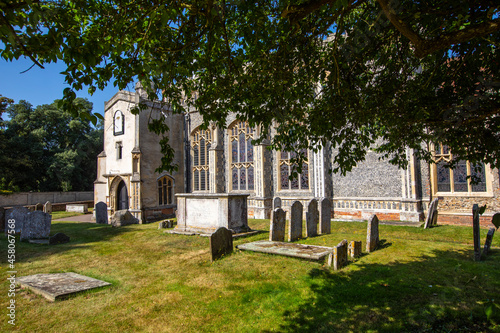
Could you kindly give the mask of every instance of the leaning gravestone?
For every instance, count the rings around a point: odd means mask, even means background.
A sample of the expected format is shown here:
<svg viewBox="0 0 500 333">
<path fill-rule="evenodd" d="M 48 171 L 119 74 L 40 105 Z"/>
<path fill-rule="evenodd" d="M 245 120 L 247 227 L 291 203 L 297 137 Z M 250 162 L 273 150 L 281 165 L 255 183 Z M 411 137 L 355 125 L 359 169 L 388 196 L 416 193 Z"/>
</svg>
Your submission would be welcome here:
<svg viewBox="0 0 500 333">
<path fill-rule="evenodd" d="M 348 256 L 352 258 L 355 258 L 361 255 L 362 251 L 362 242 L 360 241 L 350 241 L 348 245 Z"/>
<path fill-rule="evenodd" d="M 290 242 L 297 240 L 302 237 L 302 225 L 303 205 L 298 201 L 294 201 L 291 207 L 290 225 L 289 229 L 288 240 Z"/>
<path fill-rule="evenodd" d="M 114 213 L 110 220 L 110 224 L 114 227 L 124 226 L 134 224 L 138 224 L 139 220 L 132 215 L 128 210 L 119 210 Z"/>
<path fill-rule="evenodd" d="M 369 253 L 375 250 L 379 242 L 379 221 L 376 215 L 374 214 L 373 214 L 368 221 L 367 231 L 367 235 L 366 250 Z"/>
<path fill-rule="evenodd" d="M 473 229 L 474 251 L 474 260 L 476 261 L 480 261 L 481 256 L 480 241 L 480 226 L 479 211 L 479 207 L 477 204 L 473 204 Z"/>
<path fill-rule="evenodd" d="M 25 207 L 19 206 L 20 207 L 15 207 L 7 210 L 5 216 L 6 225 L 5 232 L 9 234 L 9 230 L 7 222 L 12 221 L 14 222 L 14 229 L 16 234 L 20 233 L 27 219 L 28 213 L 30 213 L 29 209 Z"/>
<path fill-rule="evenodd" d="M 494 228 L 490 228 L 487 234 L 485 243 L 482 255 L 485 256 L 487 256 L 490 249 L 493 237 L 496 229 Z"/>
<path fill-rule="evenodd" d="M 319 208 L 320 215 L 319 226 L 319 230 L 320 234 L 329 234 L 331 231 L 331 203 L 330 199 L 324 197 L 320 199 Z"/>
<path fill-rule="evenodd" d="M 20 240 L 24 240 L 35 239 L 48 238 L 50 233 L 51 221 L 51 215 L 40 211 L 35 211 L 29 213 L 21 230 Z"/>
<path fill-rule="evenodd" d="M 108 215 L 107 204 L 101 201 L 94 206 L 94 208 L 96 219 L 96 223 L 101 224 L 108 224 Z"/>
<path fill-rule="evenodd" d="M 52 205 L 50 201 L 47 201 L 44 206 L 43 210 L 45 213 L 52 214 Z"/>
<path fill-rule="evenodd" d="M 313 199 L 309 201 L 308 206 L 308 210 L 306 213 L 306 237 L 312 237 L 317 236 L 318 232 L 318 220 L 319 216 L 317 200 Z"/>
<path fill-rule="evenodd" d="M 281 208 L 278 208 L 273 211 L 273 214 L 270 227 L 270 236 L 269 240 L 271 241 L 275 241 L 284 242 L 285 236 L 286 219 L 286 215 L 285 211 Z"/>
<path fill-rule="evenodd" d="M 35 206 L 35 211 L 43 211 L 43 207 L 44 208 L 42 204 L 41 203 L 37 203 Z"/>
<path fill-rule="evenodd" d="M 426 229 L 431 227 L 437 225 L 437 221 L 438 213 L 437 209 L 439 200 L 440 199 L 436 198 L 430 203 L 428 210 L 426 219 L 424 227 Z"/>
<path fill-rule="evenodd" d="M 232 232 L 228 229 L 224 227 L 219 227 L 210 237 L 210 245 L 212 261 L 214 261 L 219 258 L 227 254 L 232 253 L 233 249 L 233 245 Z"/>
<path fill-rule="evenodd" d="M 328 262 L 328 266 L 333 266 L 334 270 L 338 270 L 345 266 L 347 263 L 347 257 L 348 251 L 347 244 L 347 240 L 342 240 L 338 245 L 334 247 L 333 252 L 329 255 Z"/>
</svg>

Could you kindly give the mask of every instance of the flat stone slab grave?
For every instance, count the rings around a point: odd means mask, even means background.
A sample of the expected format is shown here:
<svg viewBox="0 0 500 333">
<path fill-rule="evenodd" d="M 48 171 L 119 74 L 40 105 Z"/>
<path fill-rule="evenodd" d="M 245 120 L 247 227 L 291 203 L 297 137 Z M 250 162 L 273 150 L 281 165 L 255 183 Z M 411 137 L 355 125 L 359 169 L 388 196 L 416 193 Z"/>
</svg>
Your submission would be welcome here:
<svg viewBox="0 0 500 333">
<path fill-rule="evenodd" d="M 236 248 L 243 250 L 273 254 L 298 258 L 316 261 L 324 260 L 333 250 L 333 248 L 329 247 L 284 242 L 270 241 L 264 240 L 238 245 Z"/>
<path fill-rule="evenodd" d="M 110 283 L 75 273 L 69 272 L 71 273 L 38 274 L 16 278 L 16 283 L 20 284 L 23 287 L 28 288 L 34 292 L 43 296 L 53 302 L 67 297 L 76 293 L 92 289 L 112 285 Z"/>
</svg>

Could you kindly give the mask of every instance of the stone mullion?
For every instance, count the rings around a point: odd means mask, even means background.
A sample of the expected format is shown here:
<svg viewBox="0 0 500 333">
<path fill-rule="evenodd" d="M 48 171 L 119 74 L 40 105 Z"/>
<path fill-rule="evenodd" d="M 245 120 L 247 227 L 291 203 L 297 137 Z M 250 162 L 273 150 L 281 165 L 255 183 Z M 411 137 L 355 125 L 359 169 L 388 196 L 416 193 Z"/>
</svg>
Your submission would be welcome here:
<svg viewBox="0 0 500 333">
<path fill-rule="evenodd" d="M 223 160 L 223 142 L 222 131 L 218 128 L 214 128 L 212 133 L 213 137 L 211 146 L 209 150 L 209 193 L 223 193 L 224 189 L 223 178 L 224 171 Z"/>
</svg>

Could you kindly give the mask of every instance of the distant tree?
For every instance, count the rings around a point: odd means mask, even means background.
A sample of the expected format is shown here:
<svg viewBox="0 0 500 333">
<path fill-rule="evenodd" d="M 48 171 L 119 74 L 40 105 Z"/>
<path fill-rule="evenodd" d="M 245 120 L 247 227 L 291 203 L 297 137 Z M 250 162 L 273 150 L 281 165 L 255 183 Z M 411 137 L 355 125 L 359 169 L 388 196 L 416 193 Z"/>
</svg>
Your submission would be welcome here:
<svg viewBox="0 0 500 333">
<path fill-rule="evenodd" d="M 0 172 L 6 180 L 24 191 L 50 191 L 91 190 L 96 176 L 96 156 L 102 149 L 103 131 L 101 121 L 97 127 L 93 127 L 90 121 L 73 115 L 59 107 L 57 101 L 51 104 L 41 105 L 35 108 L 26 101 L 22 100 L 8 107 L 7 112 L 10 118 L 4 125 L 4 159 L 0 167 Z M 77 98 L 74 102 L 74 107 L 83 112 L 90 112 L 93 104 L 85 99 Z"/>
</svg>

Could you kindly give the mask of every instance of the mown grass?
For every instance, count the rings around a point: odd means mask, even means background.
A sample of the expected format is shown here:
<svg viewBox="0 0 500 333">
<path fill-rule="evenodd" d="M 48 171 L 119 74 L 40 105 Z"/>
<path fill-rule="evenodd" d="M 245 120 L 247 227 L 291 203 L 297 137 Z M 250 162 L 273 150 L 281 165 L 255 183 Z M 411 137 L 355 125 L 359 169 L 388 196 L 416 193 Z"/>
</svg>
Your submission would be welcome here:
<svg viewBox="0 0 500 333">
<path fill-rule="evenodd" d="M 8 281 L 1 283 L 0 296 L 1 330 L 32 332 L 335 332 L 449 332 L 460 331 L 479 332 L 500 331 L 500 235 L 494 237 L 492 253 L 483 262 L 472 261 L 472 229 L 465 227 L 441 226 L 431 229 L 380 225 L 381 248 L 354 261 L 341 271 L 334 272 L 320 263 L 250 252 L 238 251 L 211 264 L 208 238 L 165 234 L 156 228 L 158 223 L 117 228 L 87 223 L 53 222 L 52 233 L 63 232 L 71 237 L 71 243 L 51 247 L 16 242 L 16 268 L 19 276 L 41 273 L 75 272 L 111 282 L 113 286 L 52 303 L 26 290 L 18 290 L 16 297 L 16 327 L 7 324 Z M 332 234 L 301 240 L 302 243 L 332 246 L 345 239 L 366 241 L 366 223 L 333 222 Z M 0 242 L 2 275 L 7 277 L 6 257 L 7 242 L 3 237 Z M 269 231 L 269 220 L 250 220 L 251 228 Z M 268 238 L 268 232 L 234 241 L 235 245 Z M 484 311 L 490 303 L 495 312 L 488 320 Z M 483 243 L 487 230 L 481 230 Z"/>
</svg>

